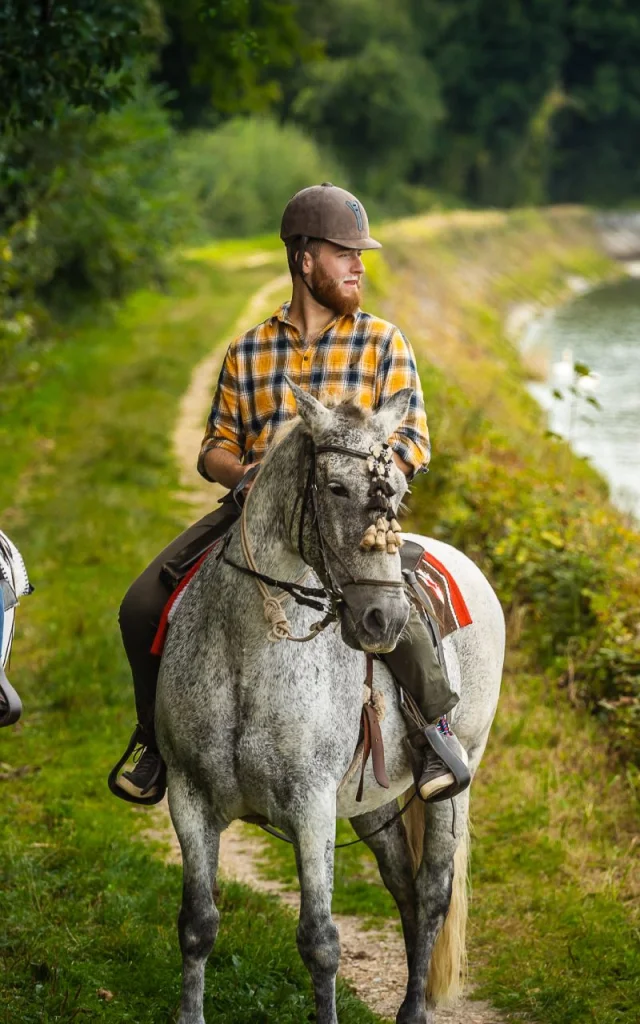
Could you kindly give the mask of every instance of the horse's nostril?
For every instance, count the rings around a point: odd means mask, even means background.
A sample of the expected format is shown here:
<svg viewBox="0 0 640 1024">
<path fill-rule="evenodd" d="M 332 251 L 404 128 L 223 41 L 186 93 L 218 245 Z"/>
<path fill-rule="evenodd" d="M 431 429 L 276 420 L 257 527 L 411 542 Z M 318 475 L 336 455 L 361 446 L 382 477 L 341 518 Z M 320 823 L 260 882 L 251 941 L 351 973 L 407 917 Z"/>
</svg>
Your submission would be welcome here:
<svg viewBox="0 0 640 1024">
<path fill-rule="evenodd" d="M 379 638 L 384 632 L 386 627 L 386 623 L 384 615 L 381 609 L 376 606 L 371 606 L 365 610 L 362 621 L 363 627 L 370 636 L 374 638 Z"/>
</svg>

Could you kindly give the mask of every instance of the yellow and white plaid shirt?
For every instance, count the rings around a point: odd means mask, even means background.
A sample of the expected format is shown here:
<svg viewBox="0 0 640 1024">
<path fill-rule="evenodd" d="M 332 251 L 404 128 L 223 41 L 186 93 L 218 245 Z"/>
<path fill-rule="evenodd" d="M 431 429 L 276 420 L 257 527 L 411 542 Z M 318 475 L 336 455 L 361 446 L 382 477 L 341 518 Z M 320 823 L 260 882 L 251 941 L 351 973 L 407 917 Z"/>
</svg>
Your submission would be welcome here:
<svg viewBox="0 0 640 1024">
<path fill-rule="evenodd" d="M 285 374 L 320 401 L 335 400 L 355 392 L 363 408 L 375 410 L 389 397 L 405 387 L 413 388 L 413 394 L 408 415 L 390 440 L 394 449 L 415 473 L 426 469 L 430 455 L 429 437 L 421 387 L 412 348 L 400 330 L 391 323 L 361 311 L 335 317 L 312 344 L 307 345 L 296 327 L 287 319 L 290 303 L 284 303 L 272 316 L 231 343 L 222 367 L 198 461 L 198 470 L 207 479 L 203 456 L 212 448 L 222 448 L 233 453 L 248 466 L 262 458 L 275 431 L 283 423 L 296 415 L 295 399 L 284 379 Z"/>
</svg>

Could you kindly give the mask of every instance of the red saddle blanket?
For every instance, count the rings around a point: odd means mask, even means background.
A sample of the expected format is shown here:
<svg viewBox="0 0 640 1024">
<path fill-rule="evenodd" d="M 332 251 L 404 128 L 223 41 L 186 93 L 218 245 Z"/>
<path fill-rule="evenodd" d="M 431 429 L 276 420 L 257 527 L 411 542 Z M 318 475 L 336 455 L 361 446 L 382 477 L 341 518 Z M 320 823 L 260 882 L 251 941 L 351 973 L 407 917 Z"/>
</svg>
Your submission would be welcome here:
<svg viewBox="0 0 640 1024">
<path fill-rule="evenodd" d="M 164 608 L 151 649 L 151 653 L 159 656 L 163 653 L 169 626 L 173 615 L 188 585 L 212 550 L 218 546 L 223 538 L 219 538 L 198 559 L 180 581 L 170 596 Z"/>
<path fill-rule="evenodd" d="M 441 637 L 445 637 L 456 630 L 472 623 L 472 618 L 457 582 L 443 563 L 431 553 L 425 550 L 423 544 L 407 537 L 400 553 L 404 575 L 414 596 L 437 623 Z"/>
</svg>

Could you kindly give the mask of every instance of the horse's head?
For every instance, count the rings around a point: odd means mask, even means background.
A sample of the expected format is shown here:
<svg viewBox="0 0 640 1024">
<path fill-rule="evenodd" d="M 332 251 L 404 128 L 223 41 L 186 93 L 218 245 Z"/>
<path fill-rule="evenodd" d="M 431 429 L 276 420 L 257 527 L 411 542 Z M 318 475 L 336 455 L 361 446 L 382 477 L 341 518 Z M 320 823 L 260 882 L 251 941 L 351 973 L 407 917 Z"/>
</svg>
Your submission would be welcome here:
<svg viewBox="0 0 640 1024">
<path fill-rule="evenodd" d="M 394 462 L 387 441 L 407 414 L 412 393 L 410 389 L 399 391 L 374 413 L 367 413 L 350 400 L 330 409 L 291 382 L 306 436 L 299 483 L 300 509 L 298 547 L 306 562 L 311 565 L 327 588 L 341 596 L 341 622 L 343 639 L 350 646 L 372 652 L 384 652 L 393 649 L 408 619 L 409 603 L 403 589 L 395 519 L 402 498 L 407 489 L 406 477 Z"/>
</svg>

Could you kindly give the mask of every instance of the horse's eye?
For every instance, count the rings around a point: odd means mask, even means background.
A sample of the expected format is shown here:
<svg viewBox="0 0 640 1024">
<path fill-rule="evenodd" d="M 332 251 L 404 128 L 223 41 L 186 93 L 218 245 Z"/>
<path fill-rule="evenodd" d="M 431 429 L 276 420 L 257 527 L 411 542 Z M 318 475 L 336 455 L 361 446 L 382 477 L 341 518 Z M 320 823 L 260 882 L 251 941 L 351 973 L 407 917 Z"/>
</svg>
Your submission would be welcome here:
<svg viewBox="0 0 640 1024">
<path fill-rule="evenodd" d="M 330 482 L 328 486 L 331 492 L 337 496 L 342 497 L 348 497 L 348 492 L 346 488 L 341 484 L 337 482 Z"/>
</svg>

